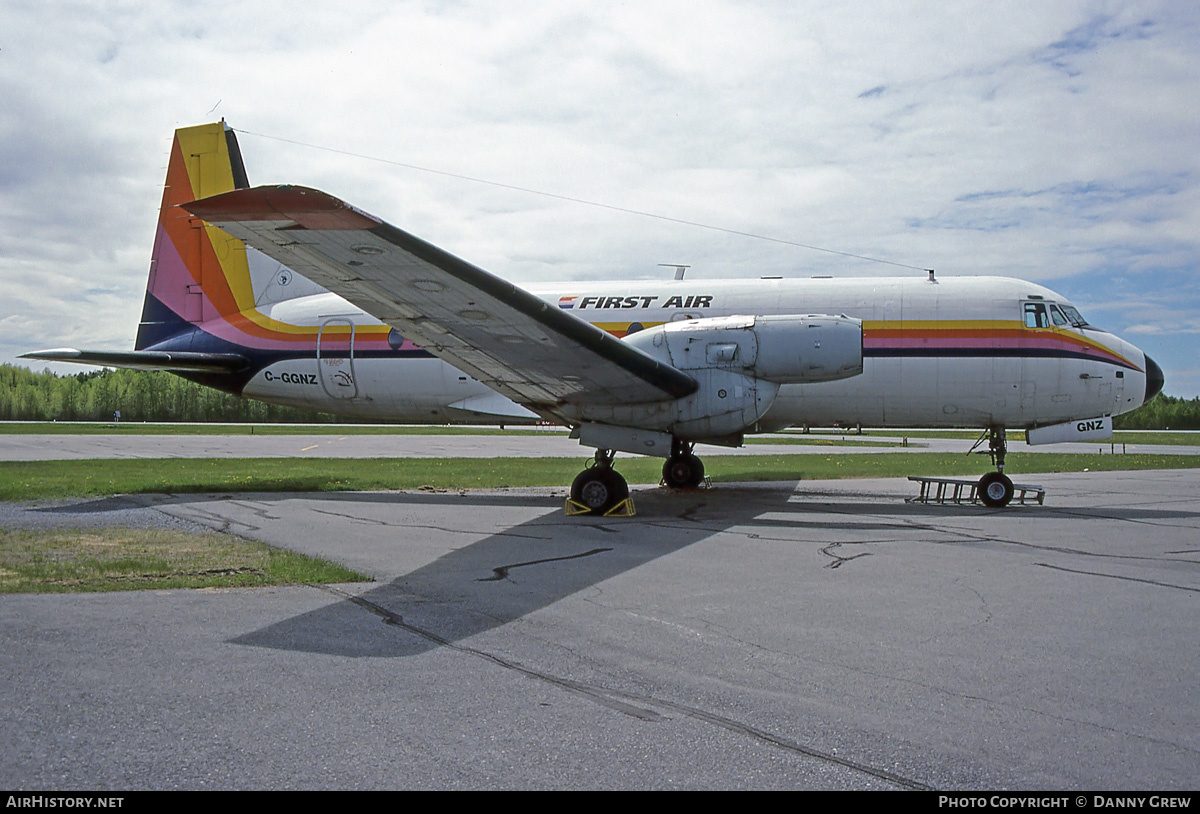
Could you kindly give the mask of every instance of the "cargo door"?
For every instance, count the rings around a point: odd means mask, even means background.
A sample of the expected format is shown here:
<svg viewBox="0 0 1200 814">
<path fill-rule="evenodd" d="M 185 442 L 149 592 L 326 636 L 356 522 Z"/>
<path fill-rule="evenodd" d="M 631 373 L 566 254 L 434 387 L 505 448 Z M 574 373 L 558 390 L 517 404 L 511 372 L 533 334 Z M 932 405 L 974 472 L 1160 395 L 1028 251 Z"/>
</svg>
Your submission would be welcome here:
<svg viewBox="0 0 1200 814">
<path fill-rule="evenodd" d="M 331 398 L 342 400 L 356 399 L 359 395 L 354 368 L 354 341 L 355 331 L 353 322 L 347 318 L 330 318 L 322 324 L 318 335 L 317 350 L 317 358 L 320 382 L 323 389 Z"/>
</svg>

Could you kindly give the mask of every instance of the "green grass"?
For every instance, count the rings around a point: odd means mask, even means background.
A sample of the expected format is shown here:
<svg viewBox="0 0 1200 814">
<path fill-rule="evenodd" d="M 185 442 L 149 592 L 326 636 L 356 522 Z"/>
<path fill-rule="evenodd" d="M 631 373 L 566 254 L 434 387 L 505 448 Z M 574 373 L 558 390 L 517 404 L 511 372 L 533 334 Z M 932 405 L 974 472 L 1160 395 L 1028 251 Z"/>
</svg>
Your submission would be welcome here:
<svg viewBox="0 0 1200 814">
<path fill-rule="evenodd" d="M 875 437 L 921 439 L 953 439 L 973 441 L 981 437 L 982 430 L 968 430 L 910 429 L 899 428 L 895 429 L 864 429 L 861 435 L 850 429 L 813 429 L 810 435 L 830 437 L 849 440 L 861 438 L 865 440 Z M 1008 430 L 1007 437 L 1009 443 L 1025 442 L 1024 430 Z M 791 429 L 783 431 L 788 434 L 797 434 L 803 437 L 808 436 L 798 430 Z"/>
<path fill-rule="evenodd" d="M 1195 446 L 1200 444 L 1200 433 L 1192 432 L 1164 431 L 1156 432 L 1133 430 L 1116 430 L 1114 434 L 1113 442 L 1118 446 L 1123 443 L 1130 444 L 1150 444 Z M 1105 441 L 1097 443 L 1110 443 Z"/>
<path fill-rule="evenodd" d="M 900 441 L 876 439 L 854 436 L 845 438 L 819 435 L 789 435 L 774 435 L 766 437 L 751 436 L 745 437 L 745 444 L 750 445 L 790 445 L 813 446 L 852 446 L 889 447 L 898 448 L 902 446 Z"/>
<path fill-rule="evenodd" d="M 143 459 L 7 462 L 0 468 L 0 500 L 25 500 L 135 493 L 360 491 L 427 488 L 458 489 L 569 485 L 583 465 L 584 457 L 572 458 L 313 459 L 305 458 L 250 459 Z M 887 452 L 883 453 L 740 456 L 705 455 L 706 473 L 716 482 L 876 477 L 901 477 L 909 475 L 979 475 L 992 468 L 985 454 Z M 1007 470 L 1010 475 L 1059 471 L 1200 468 L 1200 456 L 1173 455 L 1025 454 L 1009 452 Z M 616 466 L 630 483 L 657 483 L 661 475 L 661 459 L 621 456 Z"/>
<path fill-rule="evenodd" d="M 370 578 L 330 562 L 227 535 L 214 533 L 196 534 L 174 531 L 111 528 L 105 529 L 59 529 L 48 531 L 10 530 L 0 529 L 0 593 L 54 593 L 186 588 L 237 587 L 366 581 Z"/>
<path fill-rule="evenodd" d="M 130 493 L 346 491 L 431 488 L 448 490 L 527 486 L 567 486 L 580 470 L 583 458 L 403 459 L 145 459 L 9 462 L 0 467 L 0 501 L 97 496 Z M 93 530 L 15 531 L 0 529 L 0 593 L 104 591 L 156 588 L 234 587 L 362 581 L 367 578 L 340 566 L 227 535 L 117 529 Z M 889 453 L 738 456 L 705 456 L 706 470 L 715 482 L 776 481 L 923 475 L 977 476 L 991 469 L 987 456 L 954 453 Z M 1017 480 L 1037 473 L 1150 469 L 1200 468 L 1200 456 L 1169 455 L 1031 454 L 1009 453 L 1007 472 Z M 663 462 L 657 458 L 621 457 L 618 468 L 631 483 L 658 483 Z"/>
<path fill-rule="evenodd" d="M 814 429 L 809 435 L 793 429 L 783 431 L 787 436 L 792 437 L 844 441 L 848 443 L 869 443 L 872 437 L 923 439 L 945 439 L 976 440 L 981 436 L 980 430 L 895 429 L 876 429 L 866 430 L 860 435 L 851 430 Z M 1142 444 L 1200 446 L 1200 432 L 1123 430 L 1114 430 L 1114 439 L 1093 442 L 1099 447 L 1114 444 Z M 1025 442 L 1025 433 L 1021 430 L 1011 430 L 1006 434 L 1010 444 Z M 760 443 L 769 443 L 765 439 Z"/>
<path fill-rule="evenodd" d="M 259 435 L 282 436 L 308 435 L 335 436 L 371 435 L 513 436 L 544 436 L 567 435 L 567 429 L 555 427 L 536 428 L 519 425 L 507 427 L 428 425 L 296 424 L 214 424 L 192 423 L 30 422 L 0 421 L 0 434 L 131 435 Z M 981 435 L 977 430 L 895 429 L 868 429 L 860 435 L 851 430 L 819 428 L 807 434 L 795 429 L 785 431 L 773 437 L 746 437 L 749 444 L 793 444 L 814 445 L 851 444 L 895 446 L 898 442 L 878 440 L 878 437 L 894 438 L 977 439 Z M 1161 431 L 1116 430 L 1113 444 L 1200 445 L 1200 433 Z M 1008 433 L 1010 443 L 1024 442 L 1024 431 L 1013 430 Z M 1111 443 L 1098 440 L 1097 446 Z"/>
<path fill-rule="evenodd" d="M 0 422 L 0 434 L 130 435 L 269 435 L 274 436 L 319 435 L 345 436 L 356 435 L 500 435 L 533 436 L 565 435 L 567 430 L 557 427 L 536 428 L 516 425 L 502 429 L 495 427 L 433 425 L 285 424 L 230 424 L 111 422 L 8 422 Z"/>
</svg>

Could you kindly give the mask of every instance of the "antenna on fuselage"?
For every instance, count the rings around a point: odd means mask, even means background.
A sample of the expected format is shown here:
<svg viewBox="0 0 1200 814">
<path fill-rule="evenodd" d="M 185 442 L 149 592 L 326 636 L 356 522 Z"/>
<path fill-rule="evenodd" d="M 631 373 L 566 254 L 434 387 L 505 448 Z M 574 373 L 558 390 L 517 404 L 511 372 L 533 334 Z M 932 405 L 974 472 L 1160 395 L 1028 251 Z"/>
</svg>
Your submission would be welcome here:
<svg viewBox="0 0 1200 814">
<path fill-rule="evenodd" d="M 661 263 L 657 265 L 661 267 L 675 268 L 675 273 L 674 280 L 683 280 L 686 270 L 691 266 L 686 264 L 673 264 Z"/>
<path fill-rule="evenodd" d="M 928 281 L 931 283 L 936 283 L 935 274 L 935 269 L 925 269 L 928 273 Z"/>
</svg>

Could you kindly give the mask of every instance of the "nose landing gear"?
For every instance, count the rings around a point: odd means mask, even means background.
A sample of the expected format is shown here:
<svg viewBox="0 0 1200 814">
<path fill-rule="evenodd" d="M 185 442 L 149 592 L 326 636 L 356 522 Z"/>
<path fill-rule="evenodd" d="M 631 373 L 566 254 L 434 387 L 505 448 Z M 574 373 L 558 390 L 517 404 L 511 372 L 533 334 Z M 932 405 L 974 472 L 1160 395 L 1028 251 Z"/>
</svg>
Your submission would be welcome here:
<svg viewBox="0 0 1200 814">
<path fill-rule="evenodd" d="M 987 431 L 989 447 L 988 453 L 992 458 L 993 464 L 997 467 L 997 471 L 988 473 L 981 477 L 977 487 L 980 500 L 988 507 L 999 508 L 1007 506 L 1012 500 L 1014 493 L 1014 486 L 1011 480 L 1003 473 L 1006 450 L 1006 430 L 1002 427 L 992 427 Z"/>
<path fill-rule="evenodd" d="M 1001 508 L 1008 505 L 1014 495 L 1014 486 L 1011 480 L 1001 472 L 993 472 L 985 474 L 980 480 L 977 487 L 980 500 L 987 506 L 995 508 Z"/>
</svg>

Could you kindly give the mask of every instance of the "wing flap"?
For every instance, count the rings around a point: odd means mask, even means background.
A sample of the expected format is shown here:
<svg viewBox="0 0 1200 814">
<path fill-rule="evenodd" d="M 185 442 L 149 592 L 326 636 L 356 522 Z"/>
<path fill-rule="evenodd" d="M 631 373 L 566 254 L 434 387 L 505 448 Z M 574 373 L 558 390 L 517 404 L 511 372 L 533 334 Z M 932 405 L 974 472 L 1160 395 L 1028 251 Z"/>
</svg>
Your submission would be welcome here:
<svg viewBox="0 0 1200 814">
<path fill-rule="evenodd" d="M 287 185 L 239 190 L 183 205 L 187 209 L 398 329 L 404 336 L 518 403 L 541 412 L 566 404 L 622 404 L 661 401 L 690 395 L 698 387 L 694 379 L 525 290 L 320 191 Z"/>
</svg>

